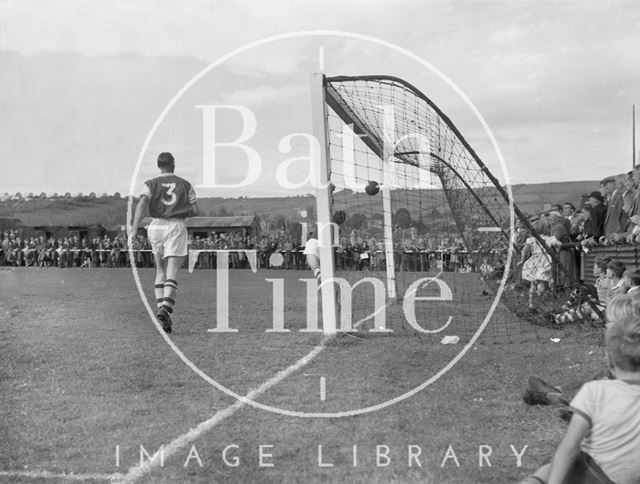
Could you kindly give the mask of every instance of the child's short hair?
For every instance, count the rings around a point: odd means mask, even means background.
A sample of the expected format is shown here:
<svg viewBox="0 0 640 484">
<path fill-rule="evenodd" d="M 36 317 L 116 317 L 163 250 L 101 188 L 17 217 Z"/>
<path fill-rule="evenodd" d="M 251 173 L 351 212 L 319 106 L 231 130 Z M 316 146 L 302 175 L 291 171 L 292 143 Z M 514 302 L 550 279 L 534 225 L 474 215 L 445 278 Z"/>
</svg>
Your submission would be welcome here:
<svg viewBox="0 0 640 484">
<path fill-rule="evenodd" d="M 636 268 L 634 269 L 629 269 L 624 272 L 623 276 L 627 278 L 633 287 L 634 286 L 640 286 L 640 269 Z"/>
<path fill-rule="evenodd" d="M 608 327 L 606 333 L 606 340 L 607 352 L 610 363 L 621 370 L 633 372 L 640 372 L 640 316 L 635 315 L 617 321 Z"/>
<path fill-rule="evenodd" d="M 613 273 L 617 278 L 621 278 L 626 268 L 624 264 L 619 261 L 613 260 L 608 263 L 606 267 L 607 269 L 611 269 Z"/>
<path fill-rule="evenodd" d="M 624 294 L 614 297 L 609 303 L 606 308 L 606 318 L 608 323 L 614 323 L 623 320 L 635 317 L 640 317 L 640 298 L 637 298 Z"/>
<path fill-rule="evenodd" d="M 611 262 L 611 258 L 607 257 L 597 256 L 594 261 L 594 264 L 599 268 L 602 273 L 604 273 L 608 264 Z"/>
</svg>

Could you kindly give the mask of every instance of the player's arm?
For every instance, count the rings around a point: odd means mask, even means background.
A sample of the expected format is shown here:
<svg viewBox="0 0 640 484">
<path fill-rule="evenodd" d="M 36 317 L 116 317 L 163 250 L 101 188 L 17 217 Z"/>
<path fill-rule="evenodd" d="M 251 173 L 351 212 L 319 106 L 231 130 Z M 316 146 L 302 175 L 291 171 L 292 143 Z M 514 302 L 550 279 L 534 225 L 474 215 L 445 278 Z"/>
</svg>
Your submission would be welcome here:
<svg viewBox="0 0 640 484">
<path fill-rule="evenodd" d="M 190 206 L 188 217 L 194 217 L 200 215 L 200 211 L 199 207 L 197 203 L 195 191 L 192 186 L 189 186 L 188 197 L 188 202 Z"/>
<path fill-rule="evenodd" d="M 200 211 L 197 201 L 193 201 L 190 205 L 189 217 L 194 217 L 199 216 L 201 212 Z"/>
<path fill-rule="evenodd" d="M 580 412 L 573 415 L 564 438 L 557 449 L 552 462 L 548 482 L 548 484 L 560 484 L 564 482 L 566 477 L 574 462 L 580 452 L 580 443 L 587 434 L 590 427 L 590 422 L 587 416 Z"/>
<path fill-rule="evenodd" d="M 129 234 L 129 240 L 133 239 L 137 235 L 138 229 L 144 214 L 149 202 L 149 198 L 145 195 L 142 195 L 136 206 L 132 225 Z"/>
</svg>

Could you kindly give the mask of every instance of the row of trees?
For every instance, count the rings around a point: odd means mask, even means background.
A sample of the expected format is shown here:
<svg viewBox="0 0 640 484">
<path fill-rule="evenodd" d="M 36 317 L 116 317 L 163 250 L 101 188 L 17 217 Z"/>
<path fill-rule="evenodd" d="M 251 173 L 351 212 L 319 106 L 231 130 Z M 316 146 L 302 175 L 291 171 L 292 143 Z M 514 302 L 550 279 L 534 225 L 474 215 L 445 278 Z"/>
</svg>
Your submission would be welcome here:
<svg viewBox="0 0 640 484">
<path fill-rule="evenodd" d="M 94 192 L 87 194 L 80 193 L 73 195 L 70 191 L 63 194 L 54 193 L 50 195 L 44 192 L 42 192 L 38 195 L 32 192 L 23 195 L 20 191 L 14 194 L 5 193 L 0 197 L 0 201 L 11 200 L 21 200 L 38 199 L 42 200 L 51 199 L 80 199 L 85 198 L 89 199 L 110 198 L 120 199 L 125 198 L 118 192 L 116 192 L 112 195 L 105 193 L 99 195 Z"/>
<path fill-rule="evenodd" d="M 414 227 L 421 233 L 425 231 L 428 227 L 433 227 L 435 224 L 448 226 L 453 221 L 447 216 L 442 214 L 436 209 L 431 210 L 427 218 L 426 224 L 422 216 L 418 214 L 417 218 L 413 218 L 409 210 L 403 207 L 397 210 L 393 216 L 393 225 L 401 229 L 406 229 Z M 370 226 L 381 227 L 384 219 L 383 214 L 376 212 L 369 217 L 361 213 L 354 213 L 353 215 L 347 216 L 346 223 L 349 227 L 357 229 L 362 229 Z"/>
</svg>

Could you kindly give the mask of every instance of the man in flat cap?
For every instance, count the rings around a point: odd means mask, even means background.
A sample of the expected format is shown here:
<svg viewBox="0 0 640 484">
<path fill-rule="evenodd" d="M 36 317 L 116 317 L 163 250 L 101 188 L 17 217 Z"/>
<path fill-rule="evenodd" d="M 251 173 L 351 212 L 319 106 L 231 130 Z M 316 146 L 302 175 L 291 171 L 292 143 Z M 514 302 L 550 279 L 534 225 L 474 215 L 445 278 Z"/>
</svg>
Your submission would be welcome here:
<svg viewBox="0 0 640 484">
<path fill-rule="evenodd" d="M 600 182 L 600 191 L 603 196 L 605 205 L 608 205 L 611 199 L 613 193 L 615 189 L 616 181 L 616 176 L 609 176 L 605 178 Z"/>
</svg>

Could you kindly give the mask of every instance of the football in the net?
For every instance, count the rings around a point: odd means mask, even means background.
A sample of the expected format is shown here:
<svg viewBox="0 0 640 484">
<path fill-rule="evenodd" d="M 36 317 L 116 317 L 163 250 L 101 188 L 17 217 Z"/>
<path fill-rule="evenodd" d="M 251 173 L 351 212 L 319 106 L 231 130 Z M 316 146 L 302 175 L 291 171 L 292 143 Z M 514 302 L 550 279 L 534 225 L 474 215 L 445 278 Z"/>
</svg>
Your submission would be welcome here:
<svg viewBox="0 0 640 484">
<path fill-rule="evenodd" d="M 365 189 L 366 193 L 371 196 L 375 195 L 379 192 L 380 188 L 379 183 L 375 181 L 369 181 L 366 186 Z"/>
</svg>

